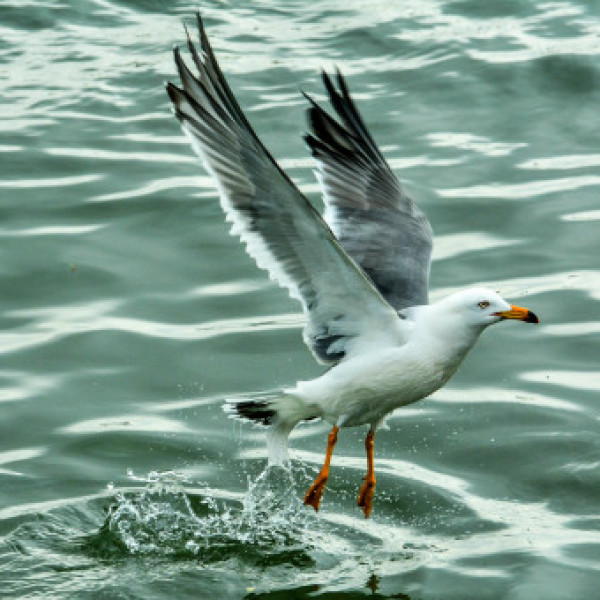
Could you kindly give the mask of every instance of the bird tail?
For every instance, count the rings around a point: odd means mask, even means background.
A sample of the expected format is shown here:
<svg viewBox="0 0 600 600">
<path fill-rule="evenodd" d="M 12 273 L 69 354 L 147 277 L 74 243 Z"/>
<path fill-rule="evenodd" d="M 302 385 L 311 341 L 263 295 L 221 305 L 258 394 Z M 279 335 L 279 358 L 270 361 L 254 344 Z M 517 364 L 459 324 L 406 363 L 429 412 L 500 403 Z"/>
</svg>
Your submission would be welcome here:
<svg viewBox="0 0 600 600">
<path fill-rule="evenodd" d="M 272 425 L 276 419 L 277 415 L 277 405 L 281 395 L 280 391 L 257 392 L 249 396 L 226 399 L 223 409 L 232 418 L 256 423 L 264 425 Z"/>
<path fill-rule="evenodd" d="M 255 393 L 246 397 L 226 399 L 223 409 L 232 418 L 269 426 L 267 434 L 267 442 L 270 465 L 285 465 L 289 460 L 287 449 L 287 440 L 290 433 L 297 423 L 315 416 L 308 413 L 306 405 L 297 397 L 282 390 Z"/>
</svg>

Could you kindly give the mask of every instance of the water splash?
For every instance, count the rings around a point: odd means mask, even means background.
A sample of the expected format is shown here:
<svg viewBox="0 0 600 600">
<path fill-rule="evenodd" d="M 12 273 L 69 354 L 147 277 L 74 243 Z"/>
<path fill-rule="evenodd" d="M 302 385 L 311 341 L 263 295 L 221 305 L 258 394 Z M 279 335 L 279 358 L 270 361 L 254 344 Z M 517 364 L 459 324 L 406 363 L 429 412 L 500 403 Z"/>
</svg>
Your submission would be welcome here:
<svg viewBox="0 0 600 600">
<path fill-rule="evenodd" d="M 298 497 L 291 468 L 276 466 L 267 466 L 263 472 L 253 481 L 248 477 L 248 491 L 243 500 L 243 507 L 241 515 L 239 533 L 243 532 L 248 541 L 255 543 L 267 543 L 272 542 L 284 544 L 292 538 L 301 537 L 305 532 L 309 519 Z"/>
<path fill-rule="evenodd" d="M 302 506 L 296 492 L 293 474 L 289 467 L 268 467 L 254 480 L 248 479 L 248 490 L 241 501 L 216 499 L 207 488 L 198 493 L 189 493 L 186 488 L 190 481 L 176 472 L 152 472 L 143 478 L 129 473 L 130 479 L 145 486 L 141 491 L 117 491 L 104 523 L 87 546 L 97 554 L 106 557 L 133 555 L 148 555 L 198 559 L 209 564 L 235 556 L 253 564 L 280 564 L 284 562 L 300 565 L 313 563 L 308 553 L 311 547 L 308 526 L 314 519 Z"/>
</svg>

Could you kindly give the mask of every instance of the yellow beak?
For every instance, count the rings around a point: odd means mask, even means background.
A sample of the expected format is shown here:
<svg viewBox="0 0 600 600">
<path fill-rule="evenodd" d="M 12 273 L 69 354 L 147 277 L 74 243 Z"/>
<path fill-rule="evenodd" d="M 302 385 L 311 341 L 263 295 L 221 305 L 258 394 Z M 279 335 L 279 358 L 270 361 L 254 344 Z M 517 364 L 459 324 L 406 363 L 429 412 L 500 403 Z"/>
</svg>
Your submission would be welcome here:
<svg viewBox="0 0 600 600">
<path fill-rule="evenodd" d="M 529 310 L 529 309 L 513 305 L 511 305 L 511 309 L 507 311 L 501 311 L 494 314 L 503 318 L 504 319 L 515 319 L 530 323 L 540 323 L 536 314 Z"/>
</svg>

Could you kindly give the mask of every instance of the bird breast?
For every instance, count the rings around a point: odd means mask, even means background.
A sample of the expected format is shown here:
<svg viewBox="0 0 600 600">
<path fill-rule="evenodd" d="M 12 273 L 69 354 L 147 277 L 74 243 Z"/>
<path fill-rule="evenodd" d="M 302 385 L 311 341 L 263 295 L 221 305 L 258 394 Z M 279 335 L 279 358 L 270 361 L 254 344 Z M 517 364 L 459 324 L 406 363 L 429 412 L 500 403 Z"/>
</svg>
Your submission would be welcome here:
<svg viewBox="0 0 600 600">
<path fill-rule="evenodd" d="M 411 343 L 402 347 L 390 349 L 344 361 L 319 378 L 299 385 L 298 391 L 302 393 L 308 403 L 317 405 L 323 418 L 335 424 L 341 421 L 346 426 L 377 423 L 396 408 L 415 402 L 429 395 L 441 387 L 456 370 L 460 361 L 456 362 L 425 348 L 411 348 Z"/>
</svg>

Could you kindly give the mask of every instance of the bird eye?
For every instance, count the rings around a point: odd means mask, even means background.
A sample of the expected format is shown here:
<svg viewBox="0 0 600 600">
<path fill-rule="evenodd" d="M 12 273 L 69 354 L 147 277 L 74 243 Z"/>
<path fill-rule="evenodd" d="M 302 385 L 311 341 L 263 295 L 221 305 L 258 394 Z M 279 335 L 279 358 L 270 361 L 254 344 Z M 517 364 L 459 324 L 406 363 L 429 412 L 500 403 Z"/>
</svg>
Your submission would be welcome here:
<svg viewBox="0 0 600 600">
<path fill-rule="evenodd" d="M 487 301 L 482 301 L 478 303 L 478 307 L 482 309 L 485 309 L 489 307 L 490 303 Z"/>
</svg>

